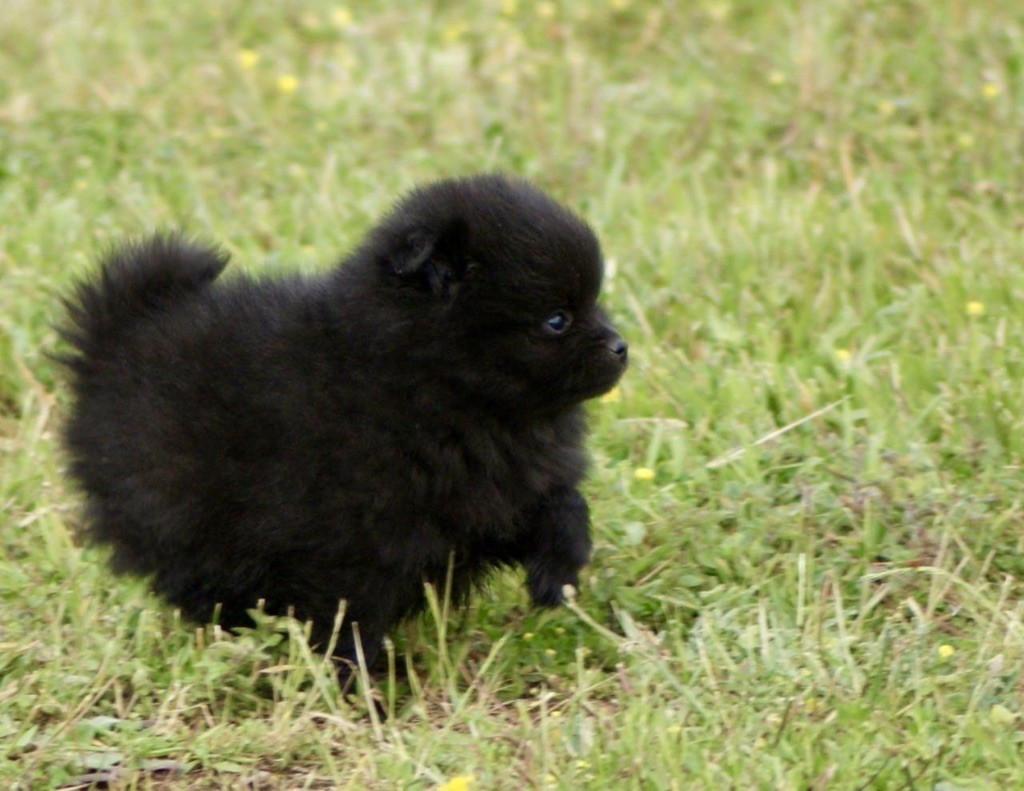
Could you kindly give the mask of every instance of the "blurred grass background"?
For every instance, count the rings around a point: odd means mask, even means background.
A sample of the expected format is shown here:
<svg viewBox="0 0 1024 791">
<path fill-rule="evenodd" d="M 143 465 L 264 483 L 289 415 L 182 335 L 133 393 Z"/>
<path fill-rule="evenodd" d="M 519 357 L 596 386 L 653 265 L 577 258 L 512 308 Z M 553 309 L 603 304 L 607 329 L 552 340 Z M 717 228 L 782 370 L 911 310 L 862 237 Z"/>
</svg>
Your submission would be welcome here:
<svg viewBox="0 0 1024 791">
<path fill-rule="evenodd" d="M 23 789 L 107 781 L 126 788 L 524 788 L 1013 788 L 1024 784 L 1022 741 L 1022 336 L 1024 5 L 996 0 L 798 0 L 398 3 L 291 3 L 0 0 L 0 621 L 0 783 Z M 395 636 L 394 675 L 377 683 L 394 716 L 380 726 L 338 697 L 329 672 L 284 621 L 236 638 L 183 623 L 134 580 L 109 577 L 100 554 L 76 543 L 77 498 L 62 479 L 56 437 L 66 396 L 52 362 L 60 294 L 116 239 L 173 226 L 224 243 L 240 268 L 313 270 L 335 263 L 402 191 L 426 178 L 496 169 L 528 177 L 581 212 L 601 235 L 610 267 L 605 299 L 636 361 L 615 397 L 593 404 L 595 557 L 575 608 L 532 613 L 515 575 L 502 576 L 465 616 L 427 616 Z"/>
</svg>

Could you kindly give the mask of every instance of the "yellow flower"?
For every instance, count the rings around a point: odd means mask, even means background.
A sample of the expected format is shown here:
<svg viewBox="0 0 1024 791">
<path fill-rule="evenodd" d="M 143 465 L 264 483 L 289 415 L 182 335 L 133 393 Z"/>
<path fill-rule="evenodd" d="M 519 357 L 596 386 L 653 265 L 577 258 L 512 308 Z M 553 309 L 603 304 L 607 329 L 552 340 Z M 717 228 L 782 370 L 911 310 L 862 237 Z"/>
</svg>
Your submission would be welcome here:
<svg viewBox="0 0 1024 791">
<path fill-rule="evenodd" d="M 610 4 L 612 8 L 617 11 L 621 11 L 628 7 L 630 0 L 610 0 Z"/>
<path fill-rule="evenodd" d="M 618 403 L 621 399 L 621 394 L 619 388 L 616 386 L 599 398 L 601 403 Z"/>
<path fill-rule="evenodd" d="M 784 74 L 777 70 L 772 70 L 768 76 L 768 80 L 771 85 L 779 86 L 786 82 L 786 78 Z"/>
<path fill-rule="evenodd" d="M 545 649 L 545 654 L 550 657 L 551 657 L 555 656 L 557 652 L 552 648 L 549 648 Z"/>
<path fill-rule="evenodd" d="M 731 8 L 729 2 L 719 2 L 710 4 L 707 8 L 707 14 L 714 22 L 722 22 L 731 14 Z"/>
<path fill-rule="evenodd" d="M 1001 93 L 999 86 L 991 82 L 986 82 L 982 87 L 982 95 L 987 99 L 993 99 Z"/>
<path fill-rule="evenodd" d="M 215 127 L 210 128 L 208 132 L 209 136 L 213 139 L 218 140 L 222 139 L 227 135 L 224 129 L 218 126 L 213 126 Z"/>
<path fill-rule="evenodd" d="M 335 9 L 331 14 L 331 20 L 334 25 L 339 28 L 342 29 L 348 28 L 352 23 L 353 17 L 351 10 L 346 7 L 342 6 Z"/>
<path fill-rule="evenodd" d="M 546 19 L 550 19 L 555 16 L 557 9 L 553 2 L 541 2 L 536 6 L 538 15 Z"/>
<path fill-rule="evenodd" d="M 982 302 L 975 300 L 967 302 L 965 307 L 966 313 L 970 316 L 980 316 L 985 314 L 985 306 Z"/>
<path fill-rule="evenodd" d="M 888 100 L 880 100 L 877 105 L 878 112 L 883 116 L 888 118 L 894 114 L 896 107 L 892 101 Z"/>
<path fill-rule="evenodd" d="M 517 0 L 503 0 L 501 10 L 505 16 L 514 16 L 517 10 Z"/>
<path fill-rule="evenodd" d="M 576 761 L 576 767 L 579 769 L 586 769 L 590 767 L 590 763 L 584 759 L 580 759 Z"/>
<path fill-rule="evenodd" d="M 653 469 L 645 467 L 639 467 L 634 472 L 634 478 L 638 480 L 645 481 L 652 480 L 655 476 L 655 472 Z"/>
<path fill-rule="evenodd" d="M 558 719 L 562 717 L 562 712 L 558 710 L 554 710 L 549 713 L 549 719 Z"/>
<path fill-rule="evenodd" d="M 527 632 L 523 634 L 523 638 L 526 642 L 530 640 L 535 636 L 533 632 Z"/>
<path fill-rule="evenodd" d="M 1016 718 L 1015 714 L 1001 704 L 994 704 L 990 710 L 990 716 L 995 723 L 1002 725 L 1007 725 L 1013 723 Z"/>
<path fill-rule="evenodd" d="M 665 731 L 671 735 L 676 735 L 681 733 L 681 725 L 675 724 L 667 727 Z"/>
<path fill-rule="evenodd" d="M 448 780 L 437 788 L 437 791 L 468 791 L 472 783 L 474 783 L 476 778 L 472 773 L 467 775 L 457 775 Z"/>
<path fill-rule="evenodd" d="M 805 700 L 804 704 L 806 711 L 810 713 L 814 711 L 818 708 L 819 702 L 815 697 L 809 697 Z"/>
<path fill-rule="evenodd" d="M 958 135 L 956 142 L 961 149 L 969 149 L 973 148 L 975 140 L 972 134 L 964 132 Z"/>
<path fill-rule="evenodd" d="M 940 658 L 946 659 L 953 655 L 955 649 L 951 645 L 947 644 L 943 644 L 938 647 L 937 652 Z"/>
<path fill-rule="evenodd" d="M 469 28 L 468 24 L 464 21 L 458 20 L 445 26 L 442 31 L 442 37 L 447 42 L 453 42 L 458 40 L 466 33 Z"/>
<path fill-rule="evenodd" d="M 256 65 L 260 58 L 260 54 L 254 50 L 248 49 L 242 49 L 237 53 L 236 57 L 239 64 L 243 69 L 251 69 Z"/>
<path fill-rule="evenodd" d="M 293 75 L 288 74 L 277 77 L 277 86 L 279 91 L 286 94 L 294 93 L 298 86 L 299 82 L 298 78 Z"/>
<path fill-rule="evenodd" d="M 840 364 L 845 364 L 850 362 L 852 356 L 851 353 L 848 349 L 843 348 L 835 349 L 835 356 L 837 360 Z"/>
</svg>

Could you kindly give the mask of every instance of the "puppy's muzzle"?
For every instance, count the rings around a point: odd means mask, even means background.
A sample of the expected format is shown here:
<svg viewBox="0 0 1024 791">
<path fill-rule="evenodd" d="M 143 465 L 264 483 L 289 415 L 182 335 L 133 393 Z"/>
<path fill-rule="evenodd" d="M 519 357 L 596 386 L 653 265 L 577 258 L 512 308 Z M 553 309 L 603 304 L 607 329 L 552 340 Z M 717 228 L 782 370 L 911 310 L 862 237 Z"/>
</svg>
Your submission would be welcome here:
<svg viewBox="0 0 1024 791">
<path fill-rule="evenodd" d="M 606 347 L 619 362 L 623 364 L 627 363 L 628 353 L 628 345 L 622 337 L 614 333 L 610 337 L 606 342 Z"/>
</svg>

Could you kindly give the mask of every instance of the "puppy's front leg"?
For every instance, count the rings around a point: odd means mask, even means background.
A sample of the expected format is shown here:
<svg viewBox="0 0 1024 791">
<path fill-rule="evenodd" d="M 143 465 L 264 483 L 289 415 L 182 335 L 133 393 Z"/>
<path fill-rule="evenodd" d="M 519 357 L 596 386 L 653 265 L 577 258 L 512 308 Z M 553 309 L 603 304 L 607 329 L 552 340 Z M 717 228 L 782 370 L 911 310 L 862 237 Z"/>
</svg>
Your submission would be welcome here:
<svg viewBox="0 0 1024 791">
<path fill-rule="evenodd" d="M 589 527 L 589 507 L 578 490 L 566 488 L 553 491 L 542 503 L 533 515 L 523 545 L 522 563 L 527 573 L 527 584 L 534 603 L 541 606 L 555 606 L 563 601 L 562 587 L 567 584 L 577 586 L 579 569 L 589 561 L 591 546 Z"/>
</svg>

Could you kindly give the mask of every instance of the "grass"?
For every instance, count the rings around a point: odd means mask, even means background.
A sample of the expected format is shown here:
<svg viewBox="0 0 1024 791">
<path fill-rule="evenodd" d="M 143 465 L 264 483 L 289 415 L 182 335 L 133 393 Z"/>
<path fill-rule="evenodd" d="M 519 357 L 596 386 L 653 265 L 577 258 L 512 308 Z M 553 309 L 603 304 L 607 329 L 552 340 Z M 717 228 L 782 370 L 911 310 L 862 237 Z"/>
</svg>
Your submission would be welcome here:
<svg viewBox="0 0 1024 791">
<path fill-rule="evenodd" d="M 810 0 L 694 2 L 363 4 L 3 0 L 0 33 L 0 778 L 3 787 L 42 788 L 102 779 L 124 788 L 531 788 L 1003 789 L 1023 786 L 1024 446 L 1024 151 L 1024 5 L 994 0 Z M 385 724 L 339 698 L 328 668 L 302 644 L 301 626 L 280 620 L 236 637 L 184 623 L 135 580 L 109 577 L 101 554 L 76 543 L 77 498 L 62 476 L 56 437 L 67 395 L 50 360 L 59 296 L 111 241 L 157 227 L 180 227 L 224 242 L 239 265 L 262 271 L 329 266 L 402 190 L 423 179 L 494 168 L 527 176 L 579 209 L 597 229 L 614 267 L 605 298 L 636 360 L 615 399 L 594 403 L 590 484 L 597 551 L 575 604 L 554 612 L 531 612 L 516 575 L 501 577 L 467 614 L 447 614 L 443 604 L 394 636 L 393 671 L 375 682 L 393 714 Z"/>
</svg>

